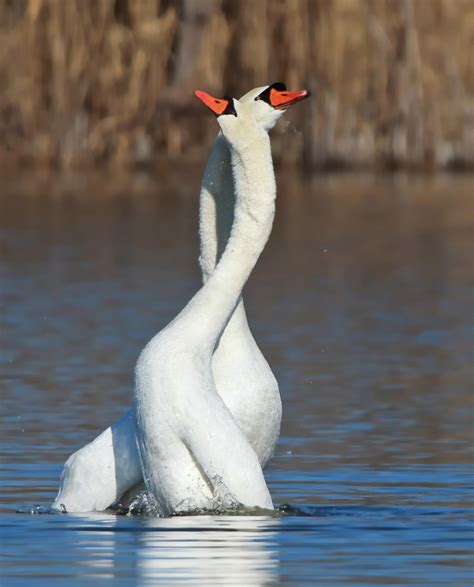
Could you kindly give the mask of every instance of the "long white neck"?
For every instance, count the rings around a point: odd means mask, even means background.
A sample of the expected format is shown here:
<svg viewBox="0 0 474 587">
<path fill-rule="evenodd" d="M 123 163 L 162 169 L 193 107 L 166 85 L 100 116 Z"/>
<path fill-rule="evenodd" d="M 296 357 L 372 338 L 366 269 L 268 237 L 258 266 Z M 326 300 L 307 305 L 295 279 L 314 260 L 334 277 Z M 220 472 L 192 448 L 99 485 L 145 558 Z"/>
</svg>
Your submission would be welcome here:
<svg viewBox="0 0 474 587">
<path fill-rule="evenodd" d="M 231 167 L 231 157 L 227 142 L 220 132 L 213 144 L 205 170 L 200 193 L 199 226 L 200 248 L 200 255 L 199 259 L 204 284 L 212 274 L 219 259 L 226 246 L 232 227 L 234 218 L 235 198 Z"/>
<path fill-rule="evenodd" d="M 271 231 L 275 210 L 276 187 L 269 138 L 266 133 L 261 133 L 242 149 L 229 148 L 230 152 L 235 196 L 234 223 L 224 252 L 216 268 L 205 284 L 184 309 L 179 318 L 181 322 L 189 319 L 189 326 L 195 334 L 194 340 L 198 341 L 202 349 L 211 347 L 211 352 L 239 300 L 241 292 L 267 241 Z"/>
</svg>

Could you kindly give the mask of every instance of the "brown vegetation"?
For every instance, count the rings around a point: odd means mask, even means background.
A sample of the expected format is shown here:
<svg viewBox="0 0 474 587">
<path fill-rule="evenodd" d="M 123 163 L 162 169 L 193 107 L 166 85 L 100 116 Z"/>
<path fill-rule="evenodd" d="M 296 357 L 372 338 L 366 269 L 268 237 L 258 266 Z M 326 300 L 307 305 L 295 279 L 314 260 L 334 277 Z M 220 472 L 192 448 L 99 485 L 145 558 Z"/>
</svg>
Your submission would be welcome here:
<svg viewBox="0 0 474 587">
<path fill-rule="evenodd" d="M 196 86 L 211 92 L 241 95 L 252 87 L 274 81 L 284 81 L 292 88 L 306 87 L 312 90 L 315 98 L 295 108 L 276 132 L 275 151 L 280 161 L 318 167 L 337 165 L 365 165 L 434 167 L 474 165 L 474 2 L 467 0 L 0 0 L 0 163 L 29 162 L 68 166 L 108 161 L 121 164 L 149 163 L 161 157 L 202 156 L 216 129 L 191 95 Z"/>
</svg>

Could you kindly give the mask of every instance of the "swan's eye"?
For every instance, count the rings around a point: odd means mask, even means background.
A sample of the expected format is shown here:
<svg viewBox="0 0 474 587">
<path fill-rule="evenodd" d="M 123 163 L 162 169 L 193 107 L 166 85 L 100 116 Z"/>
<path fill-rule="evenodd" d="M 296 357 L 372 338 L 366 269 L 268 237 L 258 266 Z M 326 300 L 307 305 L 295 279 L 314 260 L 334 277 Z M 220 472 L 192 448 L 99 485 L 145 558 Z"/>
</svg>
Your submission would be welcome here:
<svg viewBox="0 0 474 587">
<path fill-rule="evenodd" d="M 271 98 L 270 95 L 272 90 L 276 90 L 279 93 L 286 92 L 287 88 L 283 82 L 276 82 L 270 85 L 255 98 L 255 100 L 262 100 L 272 106 Z"/>
<path fill-rule="evenodd" d="M 232 97 L 226 96 L 224 96 L 223 100 L 227 101 L 227 105 L 225 109 L 222 113 L 224 115 L 233 115 L 237 117 L 237 113 L 235 109 L 234 104 Z"/>
<path fill-rule="evenodd" d="M 267 88 L 260 94 L 255 97 L 255 101 L 263 100 L 264 101 L 268 103 L 269 103 L 269 97 L 271 86 L 270 86 Z"/>
</svg>

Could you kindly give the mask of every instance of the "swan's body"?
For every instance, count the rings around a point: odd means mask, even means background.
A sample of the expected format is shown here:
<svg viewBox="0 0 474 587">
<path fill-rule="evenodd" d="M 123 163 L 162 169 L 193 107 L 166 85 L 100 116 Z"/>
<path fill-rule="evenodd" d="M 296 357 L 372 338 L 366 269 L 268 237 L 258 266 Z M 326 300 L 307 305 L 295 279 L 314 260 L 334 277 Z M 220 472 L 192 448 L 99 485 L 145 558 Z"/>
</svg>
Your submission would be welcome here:
<svg viewBox="0 0 474 587">
<path fill-rule="evenodd" d="M 259 126 L 245 107 L 235 101 L 236 114 L 226 114 L 217 118 L 230 147 L 236 196 L 235 217 L 230 238 L 215 270 L 203 286 L 171 324 L 152 339 L 141 354 L 136 366 L 135 409 L 137 436 L 145 483 L 163 514 L 201 509 L 213 509 L 217 503 L 224 508 L 240 503 L 250 507 L 273 508 L 258 456 L 216 389 L 212 365 L 212 357 L 219 338 L 239 301 L 242 289 L 268 239 L 274 216 L 276 189 L 268 133 Z"/>
<path fill-rule="evenodd" d="M 212 368 L 216 387 L 220 395 L 257 455 L 263 468 L 274 450 L 279 435 L 281 416 L 281 403 L 277 382 L 268 364 L 259 349 L 249 329 L 243 303 L 241 299 L 221 336 L 212 358 Z M 135 438 L 134 410 L 130 409 L 126 414 L 92 441 L 71 455 L 65 464 L 61 479 L 61 487 L 53 504 L 53 508 L 62 509 L 63 504 L 68 512 L 95 511 L 104 510 L 125 493 L 143 481 Z M 234 219 L 235 197 L 231 171 L 229 147 L 220 132 L 212 148 L 202 183 L 200 197 L 200 262 L 204 283 L 211 276 L 228 240 Z M 270 86 L 250 90 L 240 101 L 248 107 L 257 122 L 266 130 L 271 129 L 283 112 L 256 98 Z"/>
</svg>

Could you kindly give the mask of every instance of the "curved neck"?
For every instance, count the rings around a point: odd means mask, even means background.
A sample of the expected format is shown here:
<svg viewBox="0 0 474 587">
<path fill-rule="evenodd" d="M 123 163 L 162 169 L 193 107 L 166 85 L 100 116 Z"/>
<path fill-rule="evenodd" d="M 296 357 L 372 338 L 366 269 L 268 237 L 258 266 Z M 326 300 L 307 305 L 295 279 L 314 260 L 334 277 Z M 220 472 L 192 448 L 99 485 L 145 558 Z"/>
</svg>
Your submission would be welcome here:
<svg viewBox="0 0 474 587">
<path fill-rule="evenodd" d="M 223 254 L 216 268 L 205 284 L 184 309 L 180 317 L 180 321 L 189 317 L 196 342 L 204 347 L 214 347 L 220 335 L 240 298 L 241 292 L 267 241 L 271 231 L 275 210 L 276 187 L 269 138 L 265 132 L 241 150 L 231 149 L 230 153 L 236 199 L 233 226 Z"/>
</svg>

